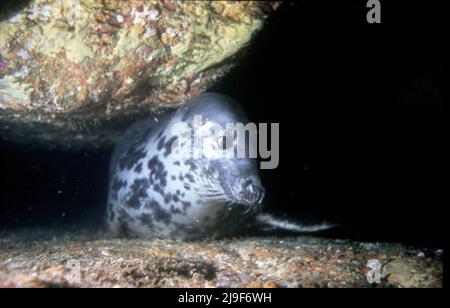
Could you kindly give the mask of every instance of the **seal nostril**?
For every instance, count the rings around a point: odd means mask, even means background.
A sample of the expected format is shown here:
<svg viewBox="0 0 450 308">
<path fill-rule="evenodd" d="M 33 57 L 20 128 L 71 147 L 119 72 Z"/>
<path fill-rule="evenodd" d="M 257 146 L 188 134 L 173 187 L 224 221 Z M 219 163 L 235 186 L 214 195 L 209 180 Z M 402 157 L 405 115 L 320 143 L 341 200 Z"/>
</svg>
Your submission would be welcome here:
<svg viewBox="0 0 450 308">
<path fill-rule="evenodd" d="M 244 199 L 249 203 L 258 204 L 262 203 L 265 193 L 264 188 L 258 186 L 253 184 L 251 184 L 246 187 L 244 195 Z"/>
</svg>

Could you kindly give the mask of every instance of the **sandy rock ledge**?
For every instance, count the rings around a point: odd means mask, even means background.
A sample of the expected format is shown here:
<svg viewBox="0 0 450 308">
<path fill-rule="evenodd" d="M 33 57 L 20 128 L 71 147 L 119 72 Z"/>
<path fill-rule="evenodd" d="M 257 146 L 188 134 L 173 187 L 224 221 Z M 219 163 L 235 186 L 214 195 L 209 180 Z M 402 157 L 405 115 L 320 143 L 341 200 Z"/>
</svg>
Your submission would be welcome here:
<svg viewBox="0 0 450 308">
<path fill-rule="evenodd" d="M 90 236 L 73 236 L 69 235 L 47 239 L 31 239 L 2 235 L 0 239 L 0 287 L 250 287 L 254 288 L 307 287 L 442 287 L 442 250 L 412 248 L 397 244 L 367 243 L 311 237 L 265 238 L 247 238 L 199 242 L 185 242 L 166 240 L 127 240 L 94 238 Z M 370 270 L 366 266 L 369 259 L 378 259 L 382 267 L 381 284 L 369 284 L 365 276 Z"/>
</svg>

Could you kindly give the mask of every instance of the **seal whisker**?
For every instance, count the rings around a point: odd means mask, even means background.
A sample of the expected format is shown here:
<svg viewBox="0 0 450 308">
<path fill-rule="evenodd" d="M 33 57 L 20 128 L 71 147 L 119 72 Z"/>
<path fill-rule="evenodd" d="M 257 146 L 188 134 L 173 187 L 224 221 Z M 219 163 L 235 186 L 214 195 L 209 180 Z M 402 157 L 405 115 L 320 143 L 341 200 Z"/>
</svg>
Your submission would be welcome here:
<svg viewBox="0 0 450 308">
<path fill-rule="evenodd" d="M 230 199 L 225 195 L 210 196 L 208 195 L 201 195 L 206 199 L 210 201 L 224 202 L 228 202 Z"/>
<path fill-rule="evenodd" d="M 251 206 L 248 206 L 246 210 L 245 210 L 243 214 L 245 215 L 249 213 L 251 213 L 249 212 L 253 209 L 252 208 Z"/>
</svg>

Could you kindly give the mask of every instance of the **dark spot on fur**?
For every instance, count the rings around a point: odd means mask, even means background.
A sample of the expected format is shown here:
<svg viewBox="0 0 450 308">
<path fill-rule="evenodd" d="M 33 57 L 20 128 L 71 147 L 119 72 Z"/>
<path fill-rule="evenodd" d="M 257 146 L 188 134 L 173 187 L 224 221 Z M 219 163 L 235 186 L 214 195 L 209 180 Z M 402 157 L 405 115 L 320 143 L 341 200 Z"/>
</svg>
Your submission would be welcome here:
<svg viewBox="0 0 450 308">
<path fill-rule="evenodd" d="M 178 195 L 173 195 L 172 198 L 174 202 L 179 202 L 180 199 L 179 199 Z"/>
<path fill-rule="evenodd" d="M 182 201 L 181 204 L 182 202 L 183 210 L 185 210 L 191 206 L 191 203 L 187 201 Z"/>
<path fill-rule="evenodd" d="M 154 230 L 153 220 L 153 216 L 150 214 L 146 214 L 148 213 L 140 215 L 138 219 L 139 219 L 140 223 L 145 226 L 152 230 Z"/>
<path fill-rule="evenodd" d="M 160 207 L 159 203 L 155 200 L 151 200 L 147 202 L 145 207 L 147 208 L 151 208 L 152 209 L 158 207 Z"/>
<path fill-rule="evenodd" d="M 175 175 L 171 175 L 171 178 L 174 182 L 176 180 L 176 176 Z"/>
<path fill-rule="evenodd" d="M 159 141 L 157 145 L 157 150 L 159 151 L 163 148 L 165 141 L 165 137 L 162 137 Z"/>
<path fill-rule="evenodd" d="M 141 173 L 142 169 L 142 163 L 140 163 L 137 165 L 136 166 L 134 170 L 136 173 Z"/>
<path fill-rule="evenodd" d="M 167 211 L 161 208 L 161 206 L 156 202 L 152 200 L 153 201 L 148 202 L 146 206 L 151 209 L 152 209 L 153 213 L 153 216 L 155 220 L 163 223 L 167 225 L 170 224 L 171 220 L 171 214 Z"/>
<path fill-rule="evenodd" d="M 171 213 L 176 214 L 181 214 L 182 212 L 181 210 L 172 205 L 170 208 Z"/>
<path fill-rule="evenodd" d="M 160 185 L 159 184 L 155 184 L 153 187 L 153 190 L 163 196 L 164 196 L 164 192 Z"/>
<path fill-rule="evenodd" d="M 116 177 L 112 180 L 111 185 L 111 196 L 114 200 L 118 200 L 118 192 L 122 187 L 126 187 L 127 183 L 127 182 Z"/>
<path fill-rule="evenodd" d="M 150 171 L 150 176 L 155 180 L 155 184 L 158 180 L 160 184 L 163 187 L 167 185 L 166 176 L 167 178 L 167 171 L 165 171 L 164 165 L 159 159 L 157 155 L 155 155 L 149 160 L 148 165 L 148 167 Z"/>
<path fill-rule="evenodd" d="M 191 170 L 194 171 L 197 169 L 197 166 L 194 160 L 193 159 L 190 159 L 186 160 L 184 164 L 190 167 Z"/>
<path fill-rule="evenodd" d="M 172 164 L 179 166 L 180 166 L 180 162 L 178 161 L 176 161 Z"/>
<path fill-rule="evenodd" d="M 156 168 L 157 168 L 159 160 L 158 161 L 158 157 L 159 156 L 155 155 L 149 160 L 147 165 L 150 170 L 150 171 Z"/>
<path fill-rule="evenodd" d="M 174 143 L 178 138 L 177 136 L 173 136 L 165 143 L 164 148 L 164 154 L 163 152 L 164 157 L 166 157 L 171 154 L 172 148 L 172 147 Z"/>
<path fill-rule="evenodd" d="M 118 190 L 123 187 L 125 187 L 127 183 L 126 182 L 125 180 L 120 179 L 116 177 L 116 178 L 113 179 L 112 184 L 112 189 L 114 190 Z"/>
<path fill-rule="evenodd" d="M 188 180 L 189 182 L 194 183 L 195 183 L 194 177 L 190 174 L 188 173 L 186 174 L 185 175 L 185 176 Z"/>
<path fill-rule="evenodd" d="M 126 202 L 126 206 L 136 209 L 140 208 L 141 206 L 141 199 L 146 198 L 148 197 L 147 190 L 149 187 L 148 179 L 144 178 L 140 178 L 142 179 L 136 179 L 130 187 L 132 194 L 128 199 Z"/>
<path fill-rule="evenodd" d="M 169 204 L 172 198 L 172 195 L 169 193 L 165 195 L 164 198 L 164 202 L 167 204 Z"/>
</svg>

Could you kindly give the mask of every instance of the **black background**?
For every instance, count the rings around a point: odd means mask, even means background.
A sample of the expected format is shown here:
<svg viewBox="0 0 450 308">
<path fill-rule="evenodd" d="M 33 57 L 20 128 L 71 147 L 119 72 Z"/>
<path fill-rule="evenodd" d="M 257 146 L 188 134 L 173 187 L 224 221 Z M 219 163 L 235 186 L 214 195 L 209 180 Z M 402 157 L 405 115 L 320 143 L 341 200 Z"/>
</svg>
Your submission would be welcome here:
<svg viewBox="0 0 450 308">
<path fill-rule="evenodd" d="M 342 227 L 327 235 L 365 240 L 394 241 L 421 245 L 440 246 L 442 241 L 440 169 L 441 114 L 444 109 L 442 75 L 444 70 L 441 52 L 441 8 L 398 1 L 382 1 L 382 24 L 368 24 L 366 20 L 366 1 L 336 1 L 332 4 L 318 4 L 313 1 L 285 2 L 268 21 L 264 29 L 254 40 L 241 64 L 212 89 L 229 95 L 240 101 L 254 122 L 280 122 L 280 166 L 275 170 L 262 171 L 262 176 L 267 190 L 266 207 L 270 210 L 304 220 L 312 218 L 340 223 Z M 1 141 L 0 162 L 0 227 L 71 225 L 83 227 L 99 221 L 106 203 L 108 162 L 111 149 L 73 152 L 50 150 Z"/>
</svg>

